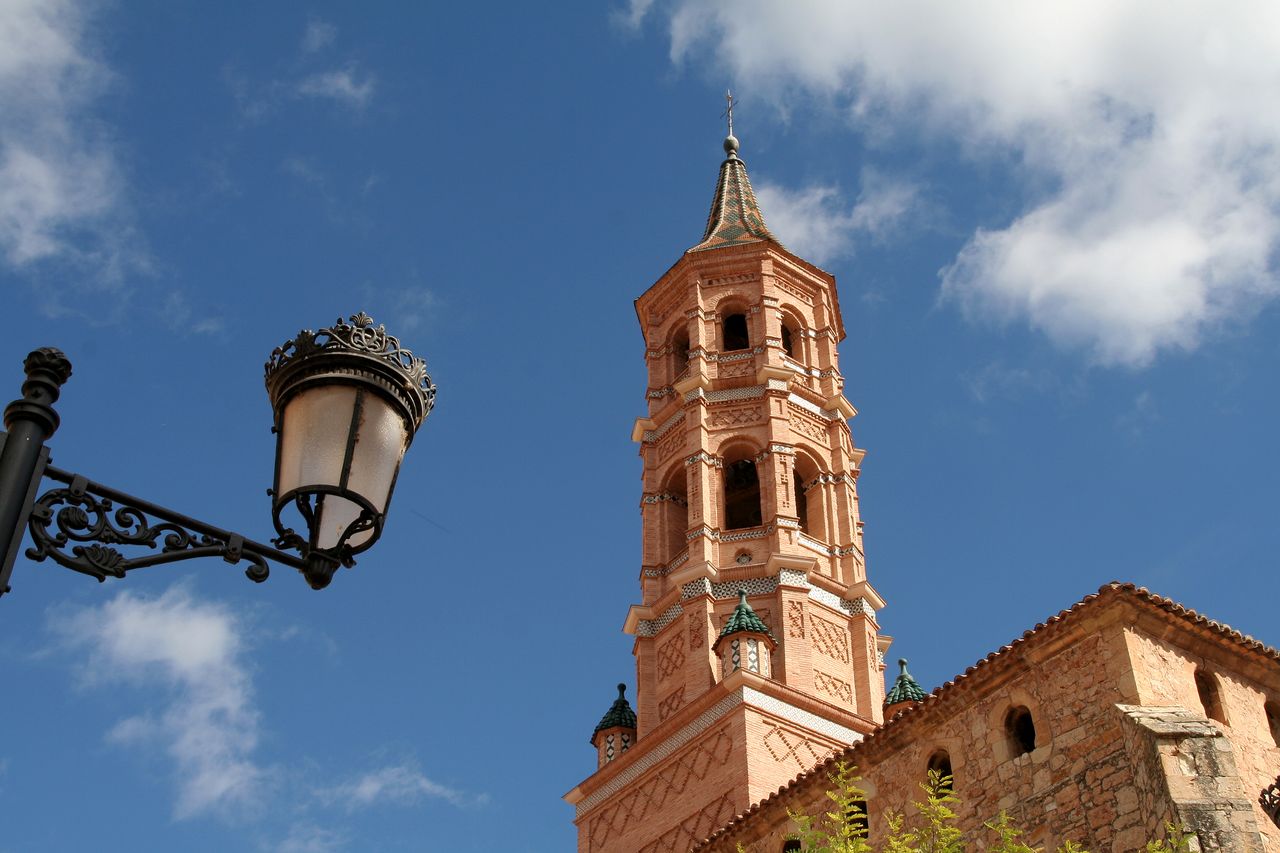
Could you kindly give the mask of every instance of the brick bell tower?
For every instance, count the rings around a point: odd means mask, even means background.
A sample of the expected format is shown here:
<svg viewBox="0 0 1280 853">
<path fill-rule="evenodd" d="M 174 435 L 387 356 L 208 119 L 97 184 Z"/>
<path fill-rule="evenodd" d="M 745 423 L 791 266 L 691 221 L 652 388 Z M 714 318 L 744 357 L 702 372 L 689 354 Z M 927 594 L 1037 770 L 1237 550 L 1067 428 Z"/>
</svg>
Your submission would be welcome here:
<svg viewBox="0 0 1280 853">
<path fill-rule="evenodd" d="M 885 604 L 867 581 L 856 484 L 864 452 L 854 446 L 847 421 L 857 413 L 843 395 L 836 345 L 844 336 L 834 277 L 783 248 L 766 226 L 733 135 L 730 130 L 704 235 L 635 302 L 648 362 L 647 414 L 632 431 L 643 461 L 641 603 L 631 607 L 623 629 L 635 637 L 637 700 L 635 717 L 621 694 L 591 738 L 598 749 L 598 770 L 565 796 L 576 809 L 579 851 L 629 853 L 683 851 L 840 747 L 861 738 L 881 721 L 884 696 L 883 655 L 891 640 L 880 633 L 875 613 Z"/>
</svg>

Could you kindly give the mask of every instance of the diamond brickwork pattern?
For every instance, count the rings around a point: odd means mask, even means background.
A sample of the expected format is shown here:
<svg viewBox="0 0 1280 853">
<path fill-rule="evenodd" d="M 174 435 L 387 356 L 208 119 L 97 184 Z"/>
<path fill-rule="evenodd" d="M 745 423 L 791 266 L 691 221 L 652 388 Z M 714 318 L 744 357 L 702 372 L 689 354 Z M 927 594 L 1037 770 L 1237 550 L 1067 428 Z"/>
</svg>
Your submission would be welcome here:
<svg viewBox="0 0 1280 853">
<path fill-rule="evenodd" d="M 640 853 L 663 853 L 687 850 L 733 818 L 737 812 L 730 791 L 678 823 L 678 825 L 640 849 Z"/>
<path fill-rule="evenodd" d="M 805 617 L 804 606 L 802 602 L 792 601 L 788 602 L 787 613 L 787 635 L 790 637 L 803 639 L 805 636 Z"/>
<path fill-rule="evenodd" d="M 830 674 L 814 670 L 814 685 L 818 692 L 847 703 L 851 704 L 853 700 L 852 688 L 849 683 Z"/>
<path fill-rule="evenodd" d="M 673 713 L 684 705 L 684 696 L 685 690 L 683 686 L 673 691 L 661 700 L 658 705 L 658 714 L 660 722 L 665 720 Z"/>
<path fill-rule="evenodd" d="M 761 741 L 776 762 L 794 762 L 800 770 L 806 770 L 814 766 L 831 754 L 831 748 L 821 744 L 816 744 L 799 732 L 773 724 Z"/>
<path fill-rule="evenodd" d="M 762 419 L 762 408 L 758 406 L 743 407 L 726 409 L 712 413 L 709 419 L 709 425 L 713 428 L 726 428 L 749 425 Z"/>
<path fill-rule="evenodd" d="M 728 726 L 724 726 L 703 740 L 683 752 L 677 759 L 637 786 L 631 792 L 590 819 L 588 832 L 592 849 L 603 849 L 612 839 L 626 834 L 631 827 L 662 811 L 669 803 L 678 801 L 687 790 L 693 792 L 711 769 L 724 764 L 735 750 Z M 709 828 L 704 835 L 690 841 L 690 846 L 708 835 L 719 823 Z M 680 847 L 651 847 L 654 850 L 676 850 Z"/>
<path fill-rule="evenodd" d="M 847 628 L 812 614 L 810 620 L 810 629 L 814 648 L 822 654 L 843 664 L 848 664 L 850 660 L 849 633 Z"/>
<path fill-rule="evenodd" d="M 677 631 L 671 638 L 659 647 L 657 655 L 657 672 L 660 680 L 666 679 L 681 669 L 685 664 L 684 633 Z"/>
</svg>

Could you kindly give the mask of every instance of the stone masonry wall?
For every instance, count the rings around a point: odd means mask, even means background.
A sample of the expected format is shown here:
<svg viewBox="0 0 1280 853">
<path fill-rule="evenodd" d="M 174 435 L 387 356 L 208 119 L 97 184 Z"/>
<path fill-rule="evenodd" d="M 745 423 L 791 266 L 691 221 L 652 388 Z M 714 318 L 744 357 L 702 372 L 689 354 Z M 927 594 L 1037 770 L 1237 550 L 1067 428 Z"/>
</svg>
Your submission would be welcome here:
<svg viewBox="0 0 1280 853">
<path fill-rule="evenodd" d="M 1265 712 L 1266 703 L 1280 698 L 1280 688 L 1274 668 L 1259 668 L 1241 656 L 1224 654 L 1221 645 L 1193 635 L 1160 638 L 1153 629 L 1134 627 L 1129 630 L 1127 638 L 1137 677 L 1137 687 L 1142 704 L 1152 706 L 1179 706 L 1203 713 L 1195 682 L 1195 670 L 1200 668 L 1217 688 L 1223 714 L 1222 727 L 1233 750 L 1233 757 L 1249 799 L 1253 805 L 1255 817 L 1269 849 L 1280 850 L 1280 832 L 1256 802 L 1258 794 L 1280 774 L 1280 748 L 1272 734 Z"/>
<path fill-rule="evenodd" d="M 1194 833 L 1201 850 L 1228 853 L 1261 853 L 1267 848 L 1254 814 L 1254 808 L 1236 766 L 1232 745 L 1219 726 L 1195 712 L 1175 706 L 1155 708 L 1121 705 L 1118 709 L 1124 714 L 1126 747 L 1132 761 L 1133 773 L 1132 786 L 1140 802 L 1145 824 L 1126 829 L 1116 840 L 1117 847 L 1133 850 L 1149 839 L 1161 836 L 1167 823 Z"/>
</svg>

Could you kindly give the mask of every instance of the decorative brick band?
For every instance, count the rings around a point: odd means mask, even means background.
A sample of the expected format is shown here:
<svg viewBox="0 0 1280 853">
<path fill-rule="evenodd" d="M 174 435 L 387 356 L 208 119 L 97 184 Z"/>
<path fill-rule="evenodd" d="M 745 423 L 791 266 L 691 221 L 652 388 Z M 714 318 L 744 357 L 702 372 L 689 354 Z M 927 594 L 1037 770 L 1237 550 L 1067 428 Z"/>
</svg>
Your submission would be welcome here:
<svg viewBox="0 0 1280 853">
<path fill-rule="evenodd" d="M 714 390 L 709 392 L 702 388 L 696 388 L 688 392 L 685 396 L 685 402 L 691 402 L 698 399 L 703 399 L 709 403 L 714 403 L 735 400 L 755 399 L 764 395 L 767 386 L 760 385 L 735 388 Z"/>
<path fill-rule="evenodd" d="M 861 597 L 854 599 L 843 599 L 838 596 L 823 589 L 809 585 L 809 597 L 813 600 L 836 610 L 852 615 L 858 615 L 863 614 L 874 617 L 876 611 L 869 601 Z"/>
<path fill-rule="evenodd" d="M 665 627 L 683 613 L 683 607 L 678 602 L 670 607 L 655 620 L 639 620 L 635 636 L 642 637 L 650 637 L 655 636 Z"/>
<path fill-rule="evenodd" d="M 744 686 L 721 700 L 665 739 L 604 785 L 584 798 L 577 804 L 575 817 L 579 818 L 627 786 L 638 777 L 667 758 L 713 726 L 737 706 L 747 703 L 774 716 L 814 732 L 844 743 L 851 744 L 862 739 L 862 735 L 851 729 L 749 687 Z"/>
<path fill-rule="evenodd" d="M 675 425 L 684 420 L 685 416 L 685 412 L 683 409 L 676 412 L 661 425 L 653 430 L 646 430 L 643 434 L 642 439 L 644 442 L 651 443 L 659 439 Z"/>
<path fill-rule="evenodd" d="M 818 415 L 827 420 L 837 420 L 841 415 L 836 411 L 823 409 L 818 405 L 796 394 L 791 393 L 788 398 L 788 402 L 801 408 Z"/>
<path fill-rule="evenodd" d="M 704 451 L 700 451 L 688 457 L 684 461 L 685 466 L 691 465 L 698 461 L 702 461 L 714 467 L 723 468 L 723 458 L 709 454 Z"/>
<path fill-rule="evenodd" d="M 664 577 L 677 569 L 689 560 L 689 555 L 687 549 L 664 566 L 653 568 L 644 569 L 642 573 L 644 577 Z"/>
</svg>

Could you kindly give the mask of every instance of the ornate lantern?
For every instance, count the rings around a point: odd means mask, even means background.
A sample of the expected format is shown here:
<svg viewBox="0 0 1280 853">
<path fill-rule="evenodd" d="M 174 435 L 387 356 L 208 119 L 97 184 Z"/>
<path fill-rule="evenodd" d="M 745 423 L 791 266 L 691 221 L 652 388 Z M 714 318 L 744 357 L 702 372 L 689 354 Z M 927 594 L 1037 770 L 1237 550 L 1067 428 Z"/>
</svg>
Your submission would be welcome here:
<svg viewBox="0 0 1280 853">
<path fill-rule="evenodd" d="M 379 538 L 403 455 L 434 404 L 436 389 L 427 373 L 425 361 L 415 356 L 363 312 L 316 332 L 306 330 L 273 351 L 266 365 L 266 385 L 273 409 L 277 446 L 273 495 L 274 545 L 299 551 L 306 561 L 305 578 L 315 590 L 328 585 L 337 566 L 353 566 L 354 556 L 370 547 Z M 286 512 L 299 518 L 306 534 L 297 533 L 282 517 Z"/>
</svg>

